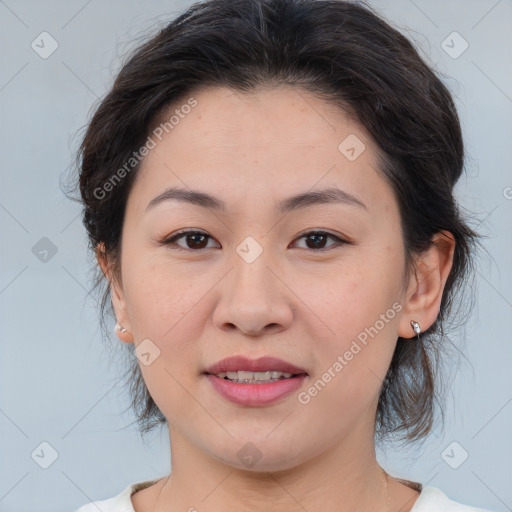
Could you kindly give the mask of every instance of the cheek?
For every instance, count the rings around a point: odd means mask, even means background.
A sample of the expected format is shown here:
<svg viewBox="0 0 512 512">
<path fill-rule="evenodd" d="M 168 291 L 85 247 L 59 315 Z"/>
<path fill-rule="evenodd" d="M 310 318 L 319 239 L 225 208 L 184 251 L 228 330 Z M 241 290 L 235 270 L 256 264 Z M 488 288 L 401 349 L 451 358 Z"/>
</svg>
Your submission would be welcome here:
<svg viewBox="0 0 512 512">
<path fill-rule="evenodd" d="M 304 405 L 306 414 L 322 417 L 322 428 L 327 431 L 340 432 L 340 430 L 351 431 L 355 422 L 371 410 L 371 406 L 378 398 L 383 381 L 389 367 L 395 344 L 394 334 L 396 330 L 395 321 L 391 317 L 395 315 L 395 310 L 390 307 L 387 318 L 388 324 L 379 319 L 377 326 L 368 324 L 362 315 L 350 317 L 344 313 L 345 324 L 340 318 L 335 338 L 320 340 L 315 349 L 319 359 L 317 369 L 299 402 Z"/>
<path fill-rule="evenodd" d="M 370 260 L 364 261 L 361 257 L 357 264 L 351 265 L 349 270 L 334 272 L 312 291 L 305 295 L 307 287 L 302 288 L 301 292 L 307 299 L 307 304 L 322 321 L 324 335 L 310 334 L 315 341 L 314 349 L 319 361 L 318 373 L 313 380 L 320 379 L 318 383 L 319 403 L 327 403 L 331 406 L 353 412 L 366 405 L 376 396 L 389 366 L 396 341 L 400 307 L 397 283 L 401 272 L 398 257 L 388 261 L 389 265 Z"/>
<path fill-rule="evenodd" d="M 380 315 L 386 312 L 398 298 L 395 274 L 398 274 L 399 269 L 391 268 L 384 269 L 369 258 L 366 262 L 360 257 L 359 261 L 331 268 L 321 276 L 298 277 L 295 282 L 294 291 L 304 302 L 325 328 L 321 330 L 331 346 L 337 346 L 341 348 L 353 339 L 366 328 L 371 326 L 379 319 Z"/>
<path fill-rule="evenodd" d="M 200 269 L 183 271 L 183 267 L 170 263 L 160 256 L 155 258 L 147 254 L 142 257 L 127 260 L 126 268 L 130 269 L 129 274 L 124 277 L 127 307 L 136 339 L 151 338 L 168 344 L 177 339 L 185 339 L 177 334 L 185 329 L 193 327 L 195 323 L 189 321 L 193 316 L 197 316 L 197 307 L 204 295 L 205 291 L 209 289 L 208 280 Z"/>
</svg>

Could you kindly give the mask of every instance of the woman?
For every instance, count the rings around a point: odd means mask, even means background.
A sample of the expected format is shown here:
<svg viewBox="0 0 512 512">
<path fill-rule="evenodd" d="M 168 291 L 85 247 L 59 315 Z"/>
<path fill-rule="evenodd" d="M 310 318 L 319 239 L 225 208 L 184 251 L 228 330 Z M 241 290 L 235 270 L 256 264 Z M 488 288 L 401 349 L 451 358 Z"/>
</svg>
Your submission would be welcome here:
<svg viewBox="0 0 512 512">
<path fill-rule="evenodd" d="M 439 394 L 436 365 L 443 343 L 443 324 L 467 276 L 477 235 L 461 219 L 452 191 L 463 170 L 464 153 L 459 120 L 449 91 L 406 39 L 364 5 L 340 1 L 306 0 L 212 0 L 194 5 L 136 51 L 123 68 L 90 123 L 80 151 L 80 190 L 84 206 L 84 222 L 104 280 L 109 284 L 103 304 L 111 297 L 118 338 L 133 348 L 132 397 L 142 433 L 163 422 L 169 425 L 172 460 L 171 474 L 156 480 L 132 483 L 114 498 L 83 506 L 79 512 L 101 509 L 114 511 L 243 510 L 412 511 L 479 511 L 451 500 L 439 489 L 390 476 L 377 462 L 374 443 L 393 433 L 410 442 L 424 438 L 433 429 L 435 401 Z"/>
</svg>

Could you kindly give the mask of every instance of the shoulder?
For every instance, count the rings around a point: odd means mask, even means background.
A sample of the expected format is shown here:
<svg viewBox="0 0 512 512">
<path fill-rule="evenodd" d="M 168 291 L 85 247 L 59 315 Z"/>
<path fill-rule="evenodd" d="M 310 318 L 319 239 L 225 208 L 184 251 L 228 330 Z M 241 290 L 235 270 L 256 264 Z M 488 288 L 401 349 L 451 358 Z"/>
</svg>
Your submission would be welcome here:
<svg viewBox="0 0 512 512">
<path fill-rule="evenodd" d="M 491 511 L 463 504 L 450 499 L 446 494 L 439 489 L 434 487 L 424 486 L 421 493 L 410 512 L 491 512 Z"/>
<path fill-rule="evenodd" d="M 131 499 L 131 495 L 137 491 L 156 483 L 158 479 L 156 480 L 148 480 L 130 484 L 123 489 L 120 493 L 113 497 L 108 499 L 88 503 L 75 510 L 74 512 L 98 512 L 99 509 L 103 512 L 135 512 Z"/>
</svg>

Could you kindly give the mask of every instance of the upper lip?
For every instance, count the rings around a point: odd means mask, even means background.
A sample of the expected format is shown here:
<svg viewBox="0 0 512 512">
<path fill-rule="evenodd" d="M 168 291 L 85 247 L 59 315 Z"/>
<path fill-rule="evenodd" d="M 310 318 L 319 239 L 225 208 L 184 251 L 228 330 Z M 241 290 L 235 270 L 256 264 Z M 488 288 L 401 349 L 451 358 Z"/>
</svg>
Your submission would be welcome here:
<svg viewBox="0 0 512 512">
<path fill-rule="evenodd" d="M 205 370 L 205 373 L 216 375 L 222 372 L 233 371 L 249 371 L 254 372 L 279 371 L 287 373 L 298 374 L 307 373 L 305 370 L 279 358 L 276 357 L 266 356 L 255 359 L 251 359 L 243 356 L 231 356 L 217 362 Z"/>
</svg>

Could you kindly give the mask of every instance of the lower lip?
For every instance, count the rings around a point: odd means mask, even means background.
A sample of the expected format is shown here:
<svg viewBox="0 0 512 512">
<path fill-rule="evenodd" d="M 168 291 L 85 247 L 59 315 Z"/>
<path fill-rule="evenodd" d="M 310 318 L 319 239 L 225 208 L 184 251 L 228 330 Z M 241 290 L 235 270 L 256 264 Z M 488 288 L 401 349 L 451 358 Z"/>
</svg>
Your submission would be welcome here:
<svg viewBox="0 0 512 512">
<path fill-rule="evenodd" d="M 271 383 L 261 384 L 242 384 L 236 383 L 223 379 L 211 374 L 206 374 L 206 376 L 216 391 L 220 393 L 225 398 L 230 401 L 241 405 L 252 406 L 263 406 L 274 402 L 300 388 L 308 375 L 304 374 L 288 379 L 282 379 Z"/>
</svg>

